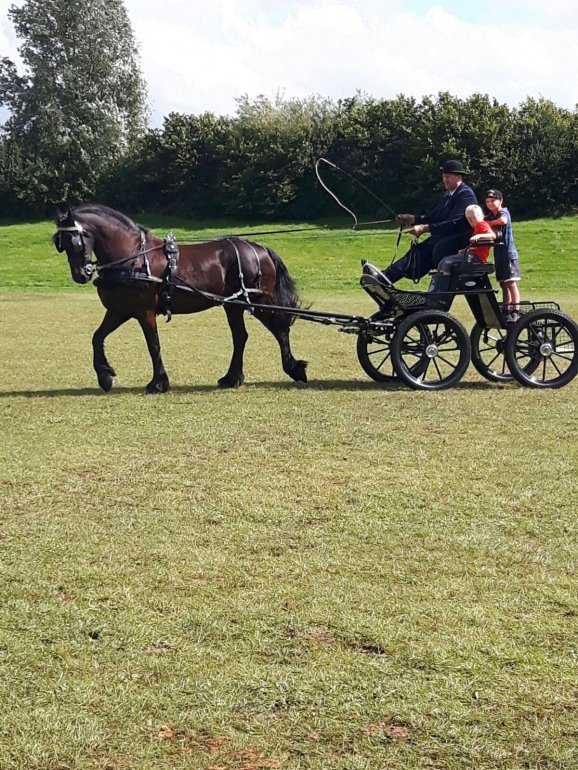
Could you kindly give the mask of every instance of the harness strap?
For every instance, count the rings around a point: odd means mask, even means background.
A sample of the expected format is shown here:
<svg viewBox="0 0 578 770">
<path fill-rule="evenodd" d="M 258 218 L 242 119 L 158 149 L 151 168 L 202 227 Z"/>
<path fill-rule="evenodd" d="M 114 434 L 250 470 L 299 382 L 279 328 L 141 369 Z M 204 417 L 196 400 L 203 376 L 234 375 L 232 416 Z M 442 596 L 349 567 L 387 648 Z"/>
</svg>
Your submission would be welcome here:
<svg viewBox="0 0 578 770">
<path fill-rule="evenodd" d="M 162 277 L 163 282 L 159 296 L 160 301 L 159 306 L 159 312 L 167 315 L 167 323 L 172 319 L 171 302 L 175 287 L 176 270 L 179 258 L 179 251 L 175 236 L 171 231 L 167 235 L 163 243 L 163 251 L 167 259 L 167 266 Z"/>
<path fill-rule="evenodd" d="M 261 286 L 262 271 L 260 261 L 256 250 L 254 246 L 251 242 L 247 241 L 248 244 L 251 248 L 255 257 L 257 268 L 256 288 L 260 290 Z"/>
<path fill-rule="evenodd" d="M 168 303 L 171 299 L 174 288 L 195 293 L 216 304 L 223 305 L 230 303 L 239 304 L 238 299 L 243 297 L 243 303 L 249 312 L 254 313 L 254 308 L 251 298 L 251 294 L 262 294 L 261 282 L 262 272 L 259 257 L 255 248 L 250 242 L 246 242 L 251 248 L 255 257 L 257 269 L 257 287 L 252 288 L 246 286 L 240 252 L 232 238 L 225 238 L 234 249 L 238 267 L 240 284 L 240 289 L 229 296 L 223 296 L 205 291 L 189 283 L 175 272 L 178 259 L 178 248 L 172 232 L 166 239 L 164 248 L 168 263 L 173 266 L 168 266 L 162 279 L 171 283 L 165 285 L 169 291 L 168 296 L 165 295 L 159 312 L 166 312 L 168 317 L 166 321 L 170 320 L 170 309 Z"/>
<path fill-rule="evenodd" d="M 248 289 L 245 284 L 245 278 L 242 267 L 241 256 L 236 244 L 230 237 L 226 239 L 233 248 L 236 256 L 239 272 L 240 290 L 227 299 L 234 299 L 239 296 L 243 296 L 249 307 L 249 312 L 253 313 L 253 307 L 251 306 L 249 293 L 261 292 L 260 288 Z M 259 258 L 255 249 L 251 243 L 245 241 L 251 248 L 255 257 L 257 268 L 257 284 L 260 287 L 262 273 Z"/>
</svg>

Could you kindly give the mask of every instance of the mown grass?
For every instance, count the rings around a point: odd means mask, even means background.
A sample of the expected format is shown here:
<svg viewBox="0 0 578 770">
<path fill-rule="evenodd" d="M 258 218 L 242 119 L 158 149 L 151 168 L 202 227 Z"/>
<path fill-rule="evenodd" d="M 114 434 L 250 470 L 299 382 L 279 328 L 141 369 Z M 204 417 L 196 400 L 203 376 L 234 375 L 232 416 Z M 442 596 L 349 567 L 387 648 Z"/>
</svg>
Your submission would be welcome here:
<svg viewBox="0 0 578 770">
<path fill-rule="evenodd" d="M 236 393 L 214 390 L 229 361 L 229 337 L 221 310 L 161 325 L 163 352 L 174 390 L 162 398 L 141 396 L 149 375 L 148 355 L 136 324 L 128 324 L 110 338 L 107 349 L 120 377 L 110 396 L 99 394 L 91 366 L 90 337 L 103 314 L 93 289 L 42 294 L 19 279 L 19 291 L 0 295 L 1 335 L 0 592 L 0 767 L 4 770 L 129 770 L 285 768 L 289 770 L 578 768 L 578 654 L 576 382 L 559 391 L 542 392 L 485 383 L 474 372 L 450 392 L 426 394 L 369 382 L 356 362 L 353 337 L 298 321 L 292 332 L 295 353 L 310 360 L 310 385 L 298 388 L 282 375 L 273 339 L 251 318 L 246 363 L 247 385 Z M 327 308 L 370 314 L 371 301 L 358 292 L 334 298 L 323 282 L 338 267 L 355 272 L 344 249 L 312 248 L 304 273 L 305 299 Z M 565 309 L 578 316 L 574 284 L 545 284 L 544 298 L 563 297 Z M 276 246 L 298 279 L 301 266 Z"/>
</svg>

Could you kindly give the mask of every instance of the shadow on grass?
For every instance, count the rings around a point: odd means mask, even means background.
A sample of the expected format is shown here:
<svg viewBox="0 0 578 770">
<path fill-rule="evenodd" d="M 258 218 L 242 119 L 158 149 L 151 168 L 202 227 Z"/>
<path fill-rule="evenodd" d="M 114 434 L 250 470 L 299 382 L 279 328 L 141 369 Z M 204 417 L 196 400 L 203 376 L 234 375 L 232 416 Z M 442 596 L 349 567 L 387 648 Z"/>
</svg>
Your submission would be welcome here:
<svg viewBox="0 0 578 770">
<path fill-rule="evenodd" d="M 396 379 L 387 382 L 379 383 L 374 381 L 342 380 L 314 380 L 304 384 L 297 384 L 293 382 L 277 382 L 267 381 L 252 383 L 245 383 L 244 387 L 250 389 L 277 389 L 288 390 L 296 388 L 305 390 L 326 391 L 336 390 L 347 391 L 396 391 L 413 392 L 410 388 Z M 487 390 L 497 385 L 482 380 L 481 382 L 461 382 L 454 386 L 452 390 Z M 186 390 L 186 386 L 182 386 L 182 390 Z"/>
<path fill-rule="evenodd" d="M 241 390 L 270 390 L 349 391 L 354 392 L 373 391 L 412 392 L 407 386 L 395 380 L 384 383 L 379 383 L 371 381 L 363 382 L 352 380 L 315 380 L 302 385 L 291 382 L 264 381 L 252 383 L 246 383 Z M 76 389 L 70 388 L 39 390 L 17 390 L 0 392 L 0 399 L 17 397 L 30 398 L 39 398 L 82 397 L 91 396 L 112 397 L 116 394 L 121 395 L 145 395 L 144 386 L 138 387 L 117 387 L 107 394 L 97 387 Z M 170 393 L 196 394 L 226 392 L 214 385 L 179 385 L 171 386 Z M 483 382 L 462 382 L 454 386 L 452 390 L 481 391 L 505 387 L 504 385 Z"/>
</svg>

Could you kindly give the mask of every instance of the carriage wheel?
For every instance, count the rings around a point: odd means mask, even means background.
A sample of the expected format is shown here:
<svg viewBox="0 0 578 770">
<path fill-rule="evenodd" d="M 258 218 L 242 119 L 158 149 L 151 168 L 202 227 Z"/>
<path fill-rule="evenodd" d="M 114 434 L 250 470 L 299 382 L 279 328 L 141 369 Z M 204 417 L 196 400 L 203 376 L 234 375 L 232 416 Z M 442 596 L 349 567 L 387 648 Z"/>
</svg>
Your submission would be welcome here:
<svg viewBox="0 0 578 770">
<path fill-rule="evenodd" d="M 471 352 L 471 360 L 478 373 L 488 380 L 495 382 L 511 382 L 515 380 L 508 367 L 505 356 L 506 330 L 497 328 L 486 328 L 476 322 L 470 334 Z"/>
<path fill-rule="evenodd" d="M 467 369 L 470 360 L 471 350 L 469 337 L 463 325 L 454 317 L 447 312 L 431 310 L 418 312 L 405 319 L 400 323 L 391 345 L 391 353 L 394 370 L 403 381 L 412 388 L 427 390 L 438 390 L 451 387 L 461 379 Z"/>
<path fill-rule="evenodd" d="M 376 382 L 389 382 L 393 380 L 395 375 L 391 361 L 391 354 L 390 347 L 392 332 L 392 327 L 378 330 L 374 330 L 361 332 L 357 338 L 357 353 L 360 364 L 365 373 Z M 379 317 L 379 313 L 369 318 L 376 321 Z"/>
<path fill-rule="evenodd" d="M 578 372 L 578 325 L 566 314 L 556 310 L 537 309 L 524 314 L 508 332 L 505 350 L 507 363 L 514 377 L 522 384 L 530 387 L 551 388 L 559 388 L 570 382 Z"/>
</svg>

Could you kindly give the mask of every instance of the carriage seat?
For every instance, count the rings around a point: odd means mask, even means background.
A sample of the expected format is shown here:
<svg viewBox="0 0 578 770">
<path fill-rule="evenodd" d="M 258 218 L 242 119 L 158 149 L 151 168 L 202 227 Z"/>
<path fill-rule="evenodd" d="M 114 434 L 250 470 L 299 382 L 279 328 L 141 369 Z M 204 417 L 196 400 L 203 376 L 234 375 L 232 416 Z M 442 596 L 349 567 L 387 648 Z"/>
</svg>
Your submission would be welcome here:
<svg viewBox="0 0 578 770">
<path fill-rule="evenodd" d="M 461 262 L 452 266 L 452 275 L 464 275 L 472 277 L 482 277 L 486 275 L 490 275 L 496 271 L 493 263 L 489 262 L 482 263 L 477 260 L 474 254 L 467 249 Z M 484 244 L 493 247 L 496 242 L 492 239 L 482 239 L 478 242 L 480 245 Z"/>
<path fill-rule="evenodd" d="M 476 277 L 486 275 L 490 275 L 495 272 L 495 268 L 494 264 L 489 262 L 483 263 L 471 261 L 467 261 L 467 255 L 461 264 L 452 265 L 452 274 L 456 274 L 472 276 Z"/>
</svg>

